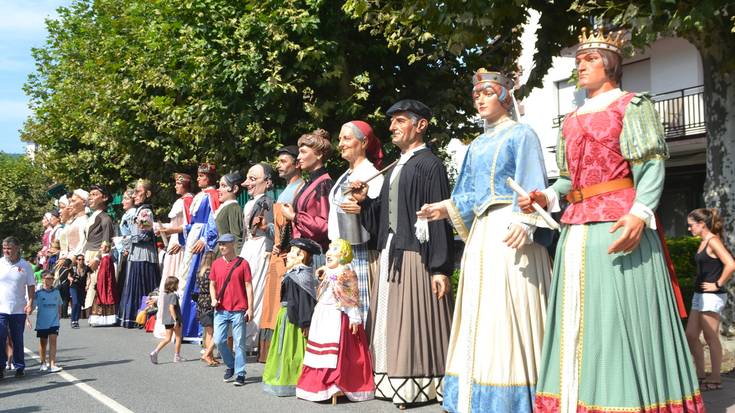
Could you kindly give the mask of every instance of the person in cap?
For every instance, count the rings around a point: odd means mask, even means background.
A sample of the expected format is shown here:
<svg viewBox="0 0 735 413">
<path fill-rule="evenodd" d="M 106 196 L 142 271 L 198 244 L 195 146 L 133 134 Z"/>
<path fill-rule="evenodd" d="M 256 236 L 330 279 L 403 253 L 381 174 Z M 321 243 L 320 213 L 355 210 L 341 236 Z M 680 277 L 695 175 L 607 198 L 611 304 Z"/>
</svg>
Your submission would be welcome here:
<svg viewBox="0 0 735 413">
<path fill-rule="evenodd" d="M 341 157 L 348 162 L 348 169 L 338 178 L 329 195 L 330 208 L 329 212 L 328 231 L 329 240 L 344 239 L 350 242 L 353 255 L 351 266 L 357 275 L 360 297 L 360 311 L 365 324 L 368 319 L 368 312 L 370 301 L 370 280 L 378 275 L 379 267 L 379 253 L 374 239 L 371 239 L 370 234 L 359 222 L 359 217 L 353 215 L 359 212 L 359 207 L 349 192 L 345 194 L 353 181 L 365 181 L 373 176 L 379 175 L 368 183 L 368 198 L 377 198 L 383 184 L 383 176 L 377 173 L 382 166 L 383 153 L 380 141 L 375 135 L 371 126 L 364 121 L 354 120 L 344 124 L 340 130 L 338 146 Z"/>
<path fill-rule="evenodd" d="M 312 317 L 317 301 L 316 289 L 319 282 L 314 274 L 312 258 L 322 253 L 320 245 L 310 239 L 302 238 L 297 238 L 290 241 L 290 250 L 287 256 L 287 269 L 281 284 L 281 307 L 277 316 L 275 328 L 263 374 L 263 390 L 267 393 L 277 396 L 294 396 L 296 392 L 296 386 L 301 374 L 304 355 Z"/>
<path fill-rule="evenodd" d="M 243 216 L 244 220 L 243 243 L 240 255 L 248 261 L 251 267 L 253 279 L 254 300 L 252 304 L 254 315 L 248 324 L 246 347 L 248 351 L 267 352 L 266 344 L 270 343 L 270 335 L 266 333 L 261 334 L 259 329 L 263 308 L 263 304 L 268 267 L 274 240 L 273 207 L 273 199 L 266 193 L 273 187 L 274 171 L 272 167 L 265 163 L 259 163 L 249 168 L 246 178 L 242 184 L 247 190 L 250 200 L 245 204 Z M 259 354 L 258 360 L 265 363 L 265 358 Z"/>
<path fill-rule="evenodd" d="M 150 202 L 152 194 L 152 183 L 145 179 L 139 179 L 136 183 L 134 190 L 135 215 L 129 238 L 130 249 L 127 258 L 127 273 L 121 291 L 120 305 L 118 311 L 118 320 L 123 328 L 137 328 L 136 318 L 142 297 L 147 295 L 159 285 L 160 279 L 160 268 L 158 264 L 158 255 L 156 250 L 154 229 L 155 225 L 155 219 Z"/>
<path fill-rule="evenodd" d="M 87 203 L 89 194 L 85 189 L 76 189 L 70 198 L 67 207 L 69 216 L 69 220 L 64 228 L 68 245 L 67 257 L 71 258 L 84 253 L 84 248 L 86 244 L 86 231 L 88 218 L 86 212 Z"/>
<path fill-rule="evenodd" d="M 215 187 L 218 182 L 215 164 L 205 163 L 199 166 L 197 172 L 197 184 L 201 191 L 195 195 L 190 207 L 190 222 L 183 227 L 183 234 L 186 240 L 184 248 L 184 265 L 181 269 L 179 278 L 184 280 L 184 288 L 181 301 L 183 341 L 199 341 L 200 333 L 200 325 L 197 318 L 197 309 L 195 300 L 198 289 L 198 282 L 197 277 L 206 255 L 210 256 L 207 263 L 211 262 L 215 249 L 217 237 L 216 225 L 209 219 L 220 206 L 219 195 Z"/>
<path fill-rule="evenodd" d="M 525 214 L 520 209 L 513 191 L 505 181 L 511 177 L 523 188 L 545 187 L 547 181 L 541 144 L 535 132 L 528 126 L 517 122 L 513 94 L 513 80 L 501 73 L 480 69 L 472 77 L 472 98 L 479 116 L 484 122 L 484 132 L 470 144 L 451 197 L 442 201 L 422 206 L 418 216 L 430 220 L 449 220 L 465 243 L 447 359 L 447 368 L 443 386 L 443 408 L 449 412 L 532 412 L 543 340 L 545 313 L 551 269 L 547 249 L 538 243 L 550 241 L 550 231 L 536 231 L 537 227 L 549 227 L 536 213 Z"/>
<path fill-rule="evenodd" d="M 586 91 L 588 100 L 562 121 L 556 152 L 561 177 L 551 186 L 518 200 L 529 212 L 531 199 L 552 211 L 558 211 L 562 196 L 570 203 L 561 217 L 562 230 L 555 259 L 542 356 L 534 410 L 540 413 L 591 410 L 600 412 L 643 411 L 704 412 L 704 407 L 684 334 L 653 211 L 658 206 L 662 191 L 668 150 L 660 119 L 649 96 L 620 90 L 623 32 L 606 33 L 601 29 L 582 33 L 576 56 L 578 86 Z"/>
<path fill-rule="evenodd" d="M 304 184 L 301 174 L 301 170 L 298 161 L 298 147 L 294 145 L 288 145 L 277 150 L 276 172 L 287 184 L 273 205 L 273 224 L 272 228 L 273 246 L 271 250 L 263 294 L 260 319 L 260 331 L 258 358 L 258 362 L 266 362 L 277 314 L 281 307 L 280 301 L 281 280 L 286 271 L 286 258 L 289 248 L 289 243 L 292 237 L 292 228 L 290 222 L 284 217 L 282 207 L 287 204 L 291 204 L 295 195 Z"/>
<path fill-rule="evenodd" d="M 376 240 L 381 253 L 379 277 L 375 277 L 371 291 L 369 333 L 373 355 L 376 389 L 376 397 L 389 400 L 403 408 L 407 405 L 435 400 L 441 393 L 441 384 L 444 376 L 452 313 L 449 277 L 453 270 L 454 252 L 451 228 L 445 220 L 430 222 L 417 219 L 416 213 L 424 204 L 438 202 L 449 197 L 449 185 L 446 170 L 441 160 L 425 145 L 424 140 L 432 113 L 427 106 L 416 100 L 401 100 L 386 111 L 391 120 L 392 143 L 402 152 L 399 161 L 387 173 L 378 198 L 372 200 L 368 195 L 368 186 L 360 181 L 353 182 L 353 195 L 360 205 L 362 224 Z"/>
<path fill-rule="evenodd" d="M 212 262 L 209 287 L 212 306 L 215 310 L 214 315 L 214 341 L 227 368 L 224 377 L 225 382 L 234 382 L 235 387 L 245 385 L 245 367 L 246 359 L 245 344 L 246 326 L 248 319 L 252 318 L 253 312 L 251 305 L 253 298 L 250 267 L 246 261 L 236 255 L 238 237 L 232 234 L 226 233 L 219 236 L 217 242 L 221 256 Z M 232 330 L 234 356 L 227 344 L 228 330 Z"/>
<path fill-rule="evenodd" d="M 89 324 L 95 326 L 115 324 L 115 306 L 94 306 L 96 297 L 100 250 L 103 243 L 110 244 L 115 231 L 113 221 L 106 211 L 110 197 L 109 191 L 101 185 L 94 185 L 89 188 L 88 206 L 93 211 L 87 222 L 86 233 L 86 241 L 84 249 L 85 261 L 92 271 L 89 281 L 83 308 L 93 308 L 89 317 Z"/>
<path fill-rule="evenodd" d="M 298 141 L 299 152 L 298 160 L 302 170 L 309 174 L 308 179 L 296 195 L 292 204 L 284 204 L 282 208 L 284 217 L 291 221 L 294 237 L 302 237 L 314 240 L 321 246 L 323 251 L 327 249 L 328 241 L 327 226 L 329 210 L 328 194 L 332 187 L 333 181 L 324 165 L 332 150 L 329 133 L 323 129 L 317 129 L 301 136 Z M 313 256 L 313 262 L 315 269 L 324 264 L 324 255 Z"/>
<path fill-rule="evenodd" d="M 159 291 L 165 291 L 165 284 L 168 277 L 172 276 L 179 279 L 178 288 L 178 293 L 182 295 L 185 284 L 184 275 L 182 269 L 184 265 L 184 255 L 182 247 L 186 241 L 183 235 L 183 227 L 190 222 L 190 207 L 193 201 L 193 195 L 191 191 L 191 176 L 185 173 L 178 173 L 173 174 L 175 192 L 178 197 L 172 206 L 168 214 L 169 222 L 160 224 L 158 232 L 162 239 L 167 240 L 165 244 L 166 252 L 163 259 L 161 281 L 159 285 Z M 162 339 L 167 336 L 166 329 L 160 318 L 157 317 L 153 333 L 155 337 Z M 166 294 L 159 294 L 159 308 L 163 307 L 163 299 Z"/>
</svg>

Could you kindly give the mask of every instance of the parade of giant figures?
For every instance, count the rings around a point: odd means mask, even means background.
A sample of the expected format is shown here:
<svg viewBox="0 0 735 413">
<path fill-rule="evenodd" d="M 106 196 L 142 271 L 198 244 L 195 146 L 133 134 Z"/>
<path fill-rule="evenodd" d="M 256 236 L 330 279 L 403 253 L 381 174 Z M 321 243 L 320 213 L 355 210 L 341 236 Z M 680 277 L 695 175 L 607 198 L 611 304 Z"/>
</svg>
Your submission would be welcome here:
<svg viewBox="0 0 735 413">
<path fill-rule="evenodd" d="M 540 139 L 531 127 L 519 121 L 515 75 L 477 67 L 465 89 L 485 130 L 470 142 L 457 176 L 451 179 L 427 136 L 435 116 L 431 108 L 417 99 L 399 99 L 385 111 L 391 138 L 382 140 L 366 120 L 347 120 L 336 134 L 319 128 L 294 137 L 295 145 L 282 145 L 268 158 L 229 172 L 203 158 L 195 172 L 182 168 L 171 178 L 177 197 L 166 216 L 157 216 L 151 202 L 156 182 L 143 176 L 122 192 L 122 216 L 114 220 L 107 211 L 115 195 L 102 184 L 62 191 L 43 218 L 42 248 L 33 264 L 22 258 L 18 238 L 3 234 L 0 281 L 0 383 L 27 374 L 25 347 L 38 349 L 42 372 L 62 372 L 56 356 L 60 329 L 94 328 L 101 335 L 115 327 L 152 333 L 151 348 L 139 350 L 140 358 L 155 365 L 162 359 L 182 362 L 181 346 L 197 346 L 203 365 L 220 368 L 224 381 L 235 386 L 261 386 L 265 397 L 355 403 L 378 399 L 402 409 L 435 404 L 435 411 L 522 413 L 704 412 L 706 393 L 722 389 L 722 349 L 718 337 L 719 316 L 728 301 L 725 286 L 735 270 L 735 263 L 721 236 L 723 219 L 717 209 L 700 208 L 687 213 L 688 231 L 702 240 L 695 258 L 697 272 L 692 302 L 683 299 L 657 217 L 669 151 L 659 115 L 648 95 L 621 90 L 623 36 L 598 29 L 582 31 L 574 52 L 578 86 L 587 98 L 561 121 L 555 152 L 560 177 L 549 183 Z M 261 383 L 246 382 L 250 363 L 264 363 Z M 332 177 L 326 163 L 340 156 L 349 168 Z M 26 329 L 34 329 L 40 344 L 23 342 Z"/>
</svg>

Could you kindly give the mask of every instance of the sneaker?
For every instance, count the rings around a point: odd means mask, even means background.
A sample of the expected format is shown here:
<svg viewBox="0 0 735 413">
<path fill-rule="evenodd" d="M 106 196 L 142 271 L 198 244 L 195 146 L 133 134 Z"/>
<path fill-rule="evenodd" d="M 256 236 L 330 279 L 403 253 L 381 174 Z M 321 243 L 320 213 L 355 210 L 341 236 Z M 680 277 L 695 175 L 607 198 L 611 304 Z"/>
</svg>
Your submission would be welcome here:
<svg viewBox="0 0 735 413">
<path fill-rule="evenodd" d="M 240 375 L 235 379 L 234 386 L 244 386 L 245 384 L 245 377 L 242 375 Z"/>
<path fill-rule="evenodd" d="M 227 368 L 225 371 L 225 373 L 223 379 L 226 382 L 231 382 L 235 380 L 234 373 L 234 368 Z"/>
<path fill-rule="evenodd" d="M 42 372 L 45 372 L 49 370 L 49 366 L 45 363 L 42 363 L 39 370 Z"/>
<path fill-rule="evenodd" d="M 184 361 L 184 360 L 179 354 L 175 354 L 174 357 L 173 361 L 174 363 L 178 363 Z"/>
<path fill-rule="evenodd" d="M 52 366 L 47 370 L 51 373 L 56 373 L 63 370 L 63 368 L 59 366 L 55 365 L 53 366 Z"/>
<path fill-rule="evenodd" d="M 152 364 L 158 364 L 158 354 L 154 352 L 153 352 L 149 354 L 150 360 Z"/>
<path fill-rule="evenodd" d="M 17 369 L 15 372 L 15 376 L 16 378 L 20 378 L 24 377 L 25 373 L 24 374 L 24 369 Z"/>
<path fill-rule="evenodd" d="M 79 323 L 78 322 L 74 322 L 72 326 L 72 328 L 77 329 L 81 328 L 80 327 Z"/>
</svg>

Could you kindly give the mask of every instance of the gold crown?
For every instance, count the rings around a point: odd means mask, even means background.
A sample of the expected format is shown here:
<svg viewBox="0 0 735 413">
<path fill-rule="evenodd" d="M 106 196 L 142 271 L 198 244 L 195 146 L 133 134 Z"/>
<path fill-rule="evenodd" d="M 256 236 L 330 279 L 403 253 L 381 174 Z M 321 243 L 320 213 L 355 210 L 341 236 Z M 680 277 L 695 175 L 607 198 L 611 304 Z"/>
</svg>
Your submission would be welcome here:
<svg viewBox="0 0 735 413">
<path fill-rule="evenodd" d="M 590 32 L 589 37 L 587 33 L 588 29 L 584 27 L 582 27 L 580 36 L 578 37 L 580 44 L 577 50 L 577 53 L 589 49 L 601 49 L 613 51 L 618 54 L 622 54 L 622 49 L 625 42 L 624 37 L 625 33 L 623 30 L 613 31 L 605 35 L 604 28 L 595 29 Z"/>
</svg>

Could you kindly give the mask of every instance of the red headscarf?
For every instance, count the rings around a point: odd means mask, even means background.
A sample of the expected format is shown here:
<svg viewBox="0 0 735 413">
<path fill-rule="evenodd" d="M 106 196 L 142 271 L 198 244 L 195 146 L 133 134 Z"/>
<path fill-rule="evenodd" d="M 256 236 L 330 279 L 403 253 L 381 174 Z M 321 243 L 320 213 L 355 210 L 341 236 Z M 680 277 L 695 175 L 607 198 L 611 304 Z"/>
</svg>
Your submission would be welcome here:
<svg viewBox="0 0 735 413">
<path fill-rule="evenodd" d="M 358 120 L 354 120 L 345 124 L 352 129 L 357 139 L 361 141 L 367 140 L 366 155 L 367 159 L 371 161 L 377 169 L 381 169 L 384 155 L 382 151 L 382 146 L 380 141 L 375 135 L 371 126 L 366 122 Z"/>
</svg>

